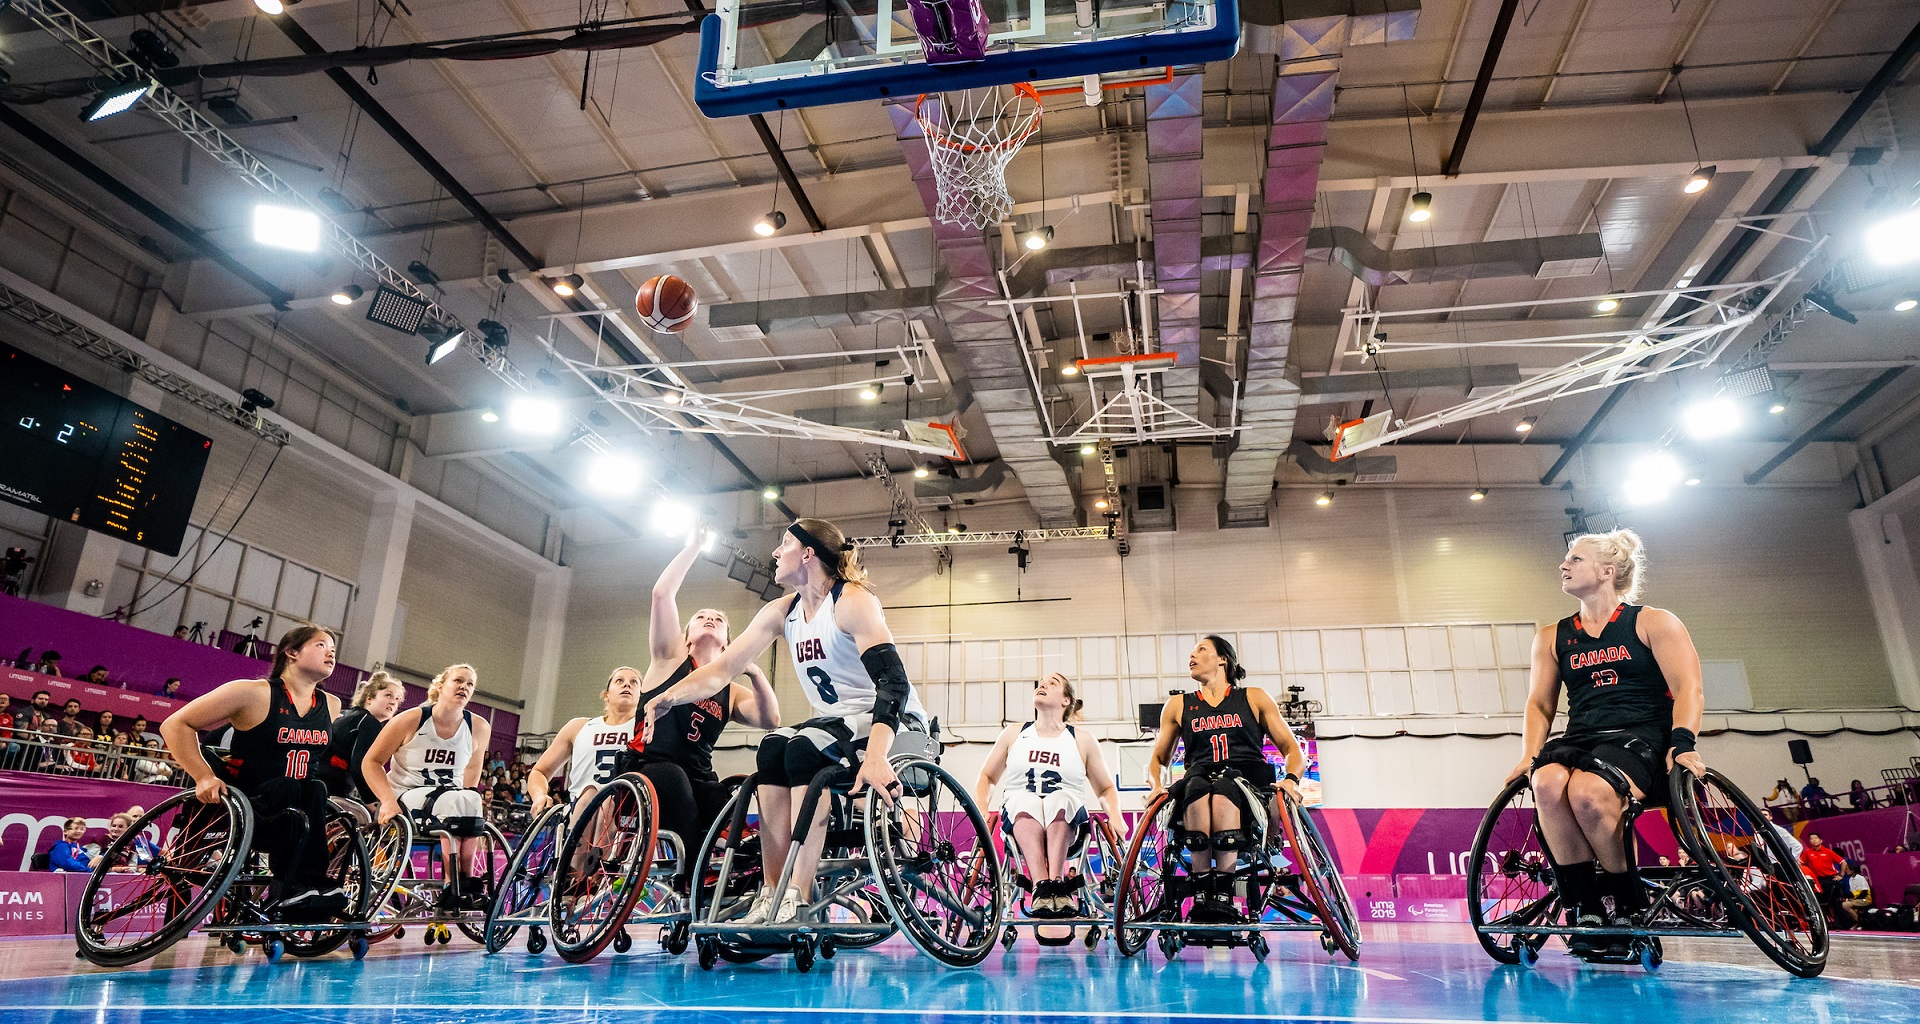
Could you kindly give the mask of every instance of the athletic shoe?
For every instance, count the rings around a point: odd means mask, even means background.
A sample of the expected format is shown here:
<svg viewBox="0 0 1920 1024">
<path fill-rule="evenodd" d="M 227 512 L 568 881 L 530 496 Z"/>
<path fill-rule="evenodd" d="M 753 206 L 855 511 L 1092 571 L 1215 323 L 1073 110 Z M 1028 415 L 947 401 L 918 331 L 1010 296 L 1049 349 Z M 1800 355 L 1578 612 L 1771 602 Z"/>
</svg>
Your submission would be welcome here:
<svg viewBox="0 0 1920 1024">
<path fill-rule="evenodd" d="M 747 925 L 762 925 L 768 923 L 773 911 L 773 893 L 764 887 L 750 905 L 748 912 L 740 919 L 739 923 Z"/>
<path fill-rule="evenodd" d="M 1059 916 L 1059 882 L 1052 880 L 1041 880 L 1035 883 L 1034 893 L 1029 902 L 1029 915 L 1036 918 L 1048 918 Z"/>
<path fill-rule="evenodd" d="M 788 888 L 781 899 L 778 912 L 773 919 L 773 923 L 778 924 L 793 922 L 799 917 L 800 897 L 797 889 Z"/>
<path fill-rule="evenodd" d="M 269 915 L 274 919 L 283 923 L 303 923 L 324 921 L 337 915 L 345 909 L 351 900 L 345 889 L 335 886 L 294 892 L 275 902 L 269 910 Z"/>
<path fill-rule="evenodd" d="M 1210 873 L 1204 875 L 1190 876 L 1192 904 L 1187 916 L 1187 922 L 1193 924 L 1211 924 L 1226 923 L 1219 918 L 1219 906 L 1214 891 L 1214 875 Z"/>
<path fill-rule="evenodd" d="M 1584 958 L 1595 955 L 1598 946 L 1606 941 L 1603 937 L 1583 934 L 1576 934 L 1568 937 L 1568 949 L 1573 955 Z M 1577 913 L 1573 923 L 1575 927 L 1588 928 L 1606 927 L 1609 923 L 1604 913 L 1583 909 Z"/>
</svg>

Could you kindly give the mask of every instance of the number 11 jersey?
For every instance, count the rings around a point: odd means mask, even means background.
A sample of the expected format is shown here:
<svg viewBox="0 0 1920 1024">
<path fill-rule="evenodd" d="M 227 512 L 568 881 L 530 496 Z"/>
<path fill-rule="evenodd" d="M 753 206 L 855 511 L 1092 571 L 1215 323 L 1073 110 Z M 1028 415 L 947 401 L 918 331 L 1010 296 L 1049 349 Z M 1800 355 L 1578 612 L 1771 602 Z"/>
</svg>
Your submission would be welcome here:
<svg viewBox="0 0 1920 1024">
<path fill-rule="evenodd" d="M 836 624 L 836 603 L 846 583 L 837 581 L 810 622 L 806 619 L 799 594 L 794 595 L 783 628 L 799 682 L 816 714 L 823 717 L 847 718 L 872 712 L 877 689 L 862 660 L 855 639 Z M 911 686 L 902 715 L 927 716 L 916 691 Z"/>
</svg>

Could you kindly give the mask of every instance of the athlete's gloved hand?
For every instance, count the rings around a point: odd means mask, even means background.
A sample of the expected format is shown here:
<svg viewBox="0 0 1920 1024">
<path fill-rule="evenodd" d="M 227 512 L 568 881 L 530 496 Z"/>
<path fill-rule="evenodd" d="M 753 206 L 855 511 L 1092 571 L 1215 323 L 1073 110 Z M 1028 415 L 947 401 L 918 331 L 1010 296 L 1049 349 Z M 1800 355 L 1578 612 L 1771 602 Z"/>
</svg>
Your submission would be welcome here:
<svg viewBox="0 0 1920 1024">
<path fill-rule="evenodd" d="M 402 813 L 402 809 L 397 800 L 387 799 L 381 801 L 378 807 L 376 817 L 377 824 L 384 825 L 393 818 Z"/>
<path fill-rule="evenodd" d="M 900 790 L 900 784 L 894 771 L 884 758 L 869 757 L 864 760 L 849 794 L 857 795 L 866 787 L 871 786 L 890 807 Z"/>
<path fill-rule="evenodd" d="M 204 779 L 196 781 L 195 788 L 196 799 L 205 804 L 216 804 L 222 801 L 226 788 L 225 783 L 217 777 L 211 775 Z"/>
<path fill-rule="evenodd" d="M 1697 751 L 1689 751 L 1676 756 L 1670 748 L 1667 757 L 1667 766 L 1670 773 L 1676 763 L 1685 767 L 1696 777 L 1703 777 L 1706 770 L 1706 765 Z"/>
<path fill-rule="evenodd" d="M 1283 776 L 1278 780 L 1277 787 L 1288 795 L 1297 805 L 1301 799 L 1297 782 Z"/>
</svg>

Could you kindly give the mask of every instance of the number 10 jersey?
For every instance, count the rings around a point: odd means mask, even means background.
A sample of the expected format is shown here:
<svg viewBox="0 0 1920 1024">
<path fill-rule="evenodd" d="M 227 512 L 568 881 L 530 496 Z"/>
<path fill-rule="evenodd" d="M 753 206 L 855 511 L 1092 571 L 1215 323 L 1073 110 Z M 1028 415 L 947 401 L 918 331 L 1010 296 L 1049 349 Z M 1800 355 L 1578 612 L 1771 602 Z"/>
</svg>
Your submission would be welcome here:
<svg viewBox="0 0 1920 1024">
<path fill-rule="evenodd" d="M 875 683 L 863 663 L 855 639 L 837 625 L 835 614 L 837 600 L 846 584 L 837 582 L 810 622 L 805 618 L 799 594 L 794 596 L 784 623 L 784 632 L 800 684 L 818 716 L 844 718 L 872 712 L 876 694 Z M 924 720 L 927 714 L 912 684 L 901 717 L 916 716 Z"/>
</svg>

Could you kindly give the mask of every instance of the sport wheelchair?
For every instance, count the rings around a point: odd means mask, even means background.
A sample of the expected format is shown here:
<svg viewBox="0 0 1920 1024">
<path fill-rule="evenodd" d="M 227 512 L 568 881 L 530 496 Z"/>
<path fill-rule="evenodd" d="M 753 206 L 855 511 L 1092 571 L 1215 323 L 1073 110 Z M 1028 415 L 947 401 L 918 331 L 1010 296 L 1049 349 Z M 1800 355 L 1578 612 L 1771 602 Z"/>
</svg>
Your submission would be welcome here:
<svg viewBox="0 0 1920 1024">
<path fill-rule="evenodd" d="M 265 854 L 253 848 L 261 829 L 305 831 L 307 823 L 297 811 L 258 815 L 245 795 L 229 785 L 219 803 L 202 804 L 191 789 L 174 794 L 147 812 L 107 848 L 84 889 L 74 920 L 79 955 L 100 966 L 125 967 L 159 954 L 197 928 L 239 955 L 252 943 L 261 946 L 270 962 L 279 962 L 285 953 L 314 958 L 348 945 L 355 959 L 364 958 L 369 945 L 368 909 L 376 904 L 369 854 L 351 810 L 336 801 L 328 819 L 329 877 L 348 891 L 350 903 L 338 916 L 325 922 L 279 923 L 270 916 Z M 131 871 L 113 872 L 110 865 L 132 861 L 136 839 L 147 832 L 160 836 L 154 857 Z"/>
<path fill-rule="evenodd" d="M 1549 937 L 1585 935 L 1614 941 L 1584 957 L 1591 962 L 1636 963 L 1651 972 L 1663 961 L 1660 936 L 1748 936 L 1775 964 L 1800 977 L 1815 977 L 1825 969 L 1828 931 L 1812 887 L 1766 814 L 1727 778 L 1711 768 L 1698 778 L 1682 766 L 1670 772 L 1668 825 L 1691 864 L 1668 867 L 1634 867 L 1648 891 L 1648 908 L 1617 927 L 1579 927 L 1563 922 L 1569 914 L 1559 902 L 1552 859 L 1537 825 L 1529 778 L 1524 775 L 1507 785 L 1489 808 L 1476 833 L 1468 871 L 1468 911 L 1481 945 L 1499 963 L 1533 965 Z M 1637 799 L 1628 801 L 1626 835 L 1633 836 L 1633 822 L 1645 809 Z M 1637 842 L 1627 842 L 1629 866 L 1634 866 Z"/>
<path fill-rule="evenodd" d="M 1316 826 L 1293 798 L 1282 795 L 1278 828 L 1269 818 L 1268 802 L 1243 780 L 1239 782 L 1253 811 L 1249 825 L 1259 839 L 1236 859 L 1233 890 L 1247 902 L 1246 920 L 1236 923 L 1189 923 L 1191 857 L 1185 827 L 1173 817 L 1173 794 L 1163 791 L 1149 804 L 1130 842 L 1120 870 L 1113 928 L 1116 945 L 1125 956 L 1137 955 L 1153 937 L 1169 961 L 1185 946 L 1246 946 L 1263 962 L 1270 951 L 1265 931 L 1318 931 L 1322 948 L 1358 960 L 1361 942 L 1358 916 Z"/>
<path fill-rule="evenodd" d="M 1007 919 L 1000 938 L 1003 947 L 1009 950 L 1016 944 L 1020 927 L 1032 927 L 1034 940 L 1042 946 L 1064 946 L 1073 943 L 1080 928 L 1087 928 L 1083 940 L 1089 950 L 1096 949 L 1104 932 L 1110 932 L 1113 924 L 1117 877 L 1124 850 L 1105 817 L 1089 817 L 1086 826 L 1080 830 L 1067 851 L 1075 869 L 1069 877 L 1081 880 L 1077 893 L 1078 913 L 1060 917 L 1034 916 L 1028 895 L 1034 888 L 1018 846 L 1011 834 L 1011 824 L 1002 812 L 992 816 L 991 831 L 998 857 L 1012 869 L 1004 872 L 1003 895 Z M 1047 929 L 1067 928 L 1065 935 L 1048 935 Z"/>
<path fill-rule="evenodd" d="M 752 826 L 757 780 L 749 775 L 695 853 L 698 875 L 692 887 L 692 932 L 701 967 L 710 969 L 723 959 L 737 964 L 789 952 L 802 972 L 843 948 L 865 948 L 902 931 L 919 950 L 951 967 L 975 967 L 987 957 L 1000 933 L 1004 910 L 1002 870 L 984 818 L 963 787 L 933 759 L 937 749 L 924 733 L 902 732 L 890 762 L 902 785 L 890 805 L 874 792 L 851 797 L 852 772 L 841 765 L 824 769 L 812 780 L 802 801 L 793 840 L 796 849 L 805 841 L 822 799 L 829 800 L 823 849 L 811 894 L 794 921 L 749 925 L 740 920 L 767 881 L 762 877 L 759 836 Z M 789 857 L 772 893 L 792 887 L 793 858 Z M 909 737 L 918 736 L 929 745 L 925 753 L 908 749 Z"/>
<path fill-rule="evenodd" d="M 423 811 L 403 811 L 383 825 L 372 825 L 372 815 L 362 808 L 357 816 L 366 837 L 373 899 L 370 941 L 404 937 L 407 926 L 423 924 L 425 945 L 450 943 L 454 926 L 474 942 L 486 944 L 487 911 L 496 901 L 513 848 L 495 826 L 483 820 L 459 825 L 437 819 Z M 467 875 L 480 883 L 480 893 L 458 892 L 457 845 L 460 838 L 479 838 L 481 848 Z M 448 855 L 445 846 L 454 845 L 457 853 Z"/>
</svg>

